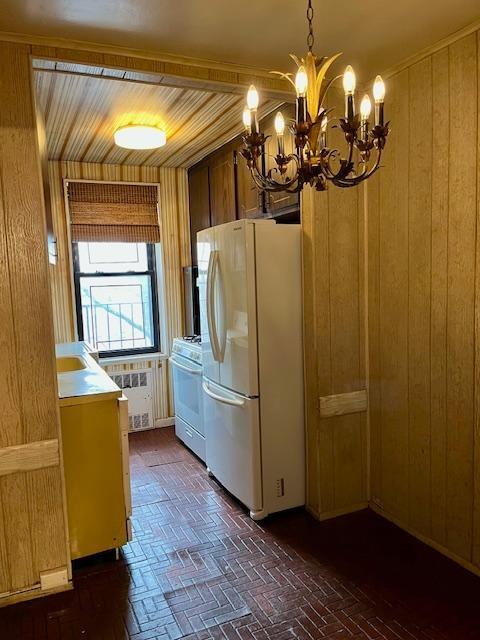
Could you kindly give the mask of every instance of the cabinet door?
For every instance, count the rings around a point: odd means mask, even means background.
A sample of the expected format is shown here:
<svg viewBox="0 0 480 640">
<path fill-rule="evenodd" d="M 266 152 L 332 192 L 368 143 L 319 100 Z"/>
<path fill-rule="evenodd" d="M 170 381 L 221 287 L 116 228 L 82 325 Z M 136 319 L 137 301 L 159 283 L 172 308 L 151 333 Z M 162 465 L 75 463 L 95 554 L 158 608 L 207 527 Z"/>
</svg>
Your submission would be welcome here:
<svg viewBox="0 0 480 640">
<path fill-rule="evenodd" d="M 235 190 L 234 179 L 234 157 L 233 150 L 229 149 L 220 153 L 212 158 L 210 165 L 210 199 L 211 221 L 212 226 L 218 225 L 235 220 L 236 216 Z"/>
<path fill-rule="evenodd" d="M 264 195 L 256 186 L 252 178 L 245 159 L 238 150 L 235 152 L 236 156 L 237 204 L 237 215 L 239 219 L 260 217 L 264 212 Z"/>
<path fill-rule="evenodd" d="M 209 169 L 207 165 L 194 167 L 190 170 L 188 175 L 189 189 L 189 200 L 190 222 L 192 257 L 192 264 L 198 265 L 197 257 L 196 234 L 200 231 L 211 226 L 210 209 Z"/>
<path fill-rule="evenodd" d="M 282 192 L 266 193 L 266 209 L 269 214 L 274 215 L 283 210 L 299 207 L 299 195 Z M 265 162 L 266 172 L 277 166 L 274 158 L 277 154 L 277 138 L 274 126 L 274 122 L 275 112 L 266 122 L 262 130 L 265 136 L 269 136 L 265 144 Z M 287 130 L 289 122 L 294 116 L 294 109 L 291 104 L 281 108 L 287 125 L 285 133 L 285 154 L 288 155 L 294 152 L 294 136 Z"/>
</svg>

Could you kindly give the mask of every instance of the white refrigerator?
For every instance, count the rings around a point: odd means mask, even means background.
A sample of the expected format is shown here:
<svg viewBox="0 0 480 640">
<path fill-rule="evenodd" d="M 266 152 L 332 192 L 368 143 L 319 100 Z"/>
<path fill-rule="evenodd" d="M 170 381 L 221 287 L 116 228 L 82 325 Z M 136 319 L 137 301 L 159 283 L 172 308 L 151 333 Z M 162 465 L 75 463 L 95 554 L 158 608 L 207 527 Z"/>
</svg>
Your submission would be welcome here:
<svg viewBox="0 0 480 640">
<path fill-rule="evenodd" d="M 303 398 L 302 288 L 301 261 L 301 230 L 299 225 L 277 225 L 273 220 L 240 220 L 204 230 L 197 234 L 198 276 L 203 371 L 204 415 L 206 443 L 206 461 L 209 472 L 231 493 L 247 506 L 253 519 L 259 520 L 271 513 L 302 505 L 305 501 L 305 448 Z"/>
</svg>

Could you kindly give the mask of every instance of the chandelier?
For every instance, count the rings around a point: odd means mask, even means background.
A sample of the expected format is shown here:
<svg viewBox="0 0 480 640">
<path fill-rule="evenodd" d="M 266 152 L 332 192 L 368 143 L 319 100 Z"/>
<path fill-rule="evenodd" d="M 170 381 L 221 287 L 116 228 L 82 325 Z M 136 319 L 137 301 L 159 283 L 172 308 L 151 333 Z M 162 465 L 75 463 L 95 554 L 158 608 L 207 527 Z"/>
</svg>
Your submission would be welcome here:
<svg viewBox="0 0 480 640">
<path fill-rule="evenodd" d="M 286 191 L 291 193 L 300 192 L 306 183 L 320 191 L 325 190 L 329 181 L 339 187 L 352 187 L 370 177 L 379 167 L 382 153 L 389 130 L 389 123 L 384 123 L 384 105 L 385 87 L 381 77 L 377 76 L 373 84 L 374 110 L 374 125 L 370 126 L 371 100 L 367 93 L 360 102 L 360 113 L 356 112 L 355 103 L 356 76 L 351 66 L 347 66 L 343 75 L 343 87 L 345 94 L 345 115 L 333 124 L 342 130 L 346 144 L 346 151 L 343 157 L 339 150 L 328 147 L 328 127 L 331 111 L 324 106 L 326 95 L 338 76 L 328 80 L 326 75 L 331 65 L 341 54 L 319 58 L 312 52 L 314 42 L 312 1 L 308 0 L 307 17 L 309 32 L 307 40 L 308 52 L 303 60 L 290 53 L 298 68 L 295 79 L 292 73 L 272 72 L 290 82 L 296 91 L 296 117 L 289 127 L 295 139 L 295 152 L 285 155 L 285 120 L 280 110 L 276 115 L 274 123 L 277 140 L 277 154 L 274 158 L 275 164 L 265 175 L 261 168 L 261 158 L 264 153 L 264 144 L 267 138 L 259 129 L 257 114 L 260 95 L 252 84 L 247 92 L 247 104 L 243 113 L 243 122 L 245 129 L 243 140 L 245 147 L 242 151 L 256 186 L 263 191 L 272 192 Z"/>
</svg>

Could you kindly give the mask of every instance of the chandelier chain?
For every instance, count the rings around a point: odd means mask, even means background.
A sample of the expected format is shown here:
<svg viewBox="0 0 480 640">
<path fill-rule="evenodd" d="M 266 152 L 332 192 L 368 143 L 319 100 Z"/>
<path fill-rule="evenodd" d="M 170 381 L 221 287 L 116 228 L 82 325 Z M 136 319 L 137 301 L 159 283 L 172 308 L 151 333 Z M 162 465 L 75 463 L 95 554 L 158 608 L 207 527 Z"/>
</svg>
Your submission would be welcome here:
<svg viewBox="0 0 480 640">
<path fill-rule="evenodd" d="M 307 39 L 307 43 L 309 52 L 312 52 L 313 47 L 314 43 L 313 22 L 313 13 L 312 0 L 308 0 L 308 5 L 306 14 L 308 22 L 309 27 L 309 31 Z"/>
</svg>

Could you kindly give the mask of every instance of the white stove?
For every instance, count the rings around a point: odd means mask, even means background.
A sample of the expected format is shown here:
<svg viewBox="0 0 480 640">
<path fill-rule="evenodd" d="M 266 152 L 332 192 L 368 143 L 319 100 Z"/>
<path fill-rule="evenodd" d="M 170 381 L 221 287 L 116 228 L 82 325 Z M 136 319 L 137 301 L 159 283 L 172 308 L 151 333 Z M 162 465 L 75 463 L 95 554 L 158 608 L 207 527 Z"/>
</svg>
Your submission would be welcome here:
<svg viewBox="0 0 480 640">
<path fill-rule="evenodd" d="M 181 338 L 175 338 L 173 341 L 172 354 L 178 354 L 191 360 L 201 365 L 202 363 L 202 352 L 200 338 L 199 336 L 188 336 Z"/>
<path fill-rule="evenodd" d="M 174 338 L 170 362 L 172 369 L 175 411 L 175 428 L 177 437 L 199 457 L 205 462 L 205 440 L 203 419 L 202 360 L 202 351 L 199 337 Z"/>
</svg>

